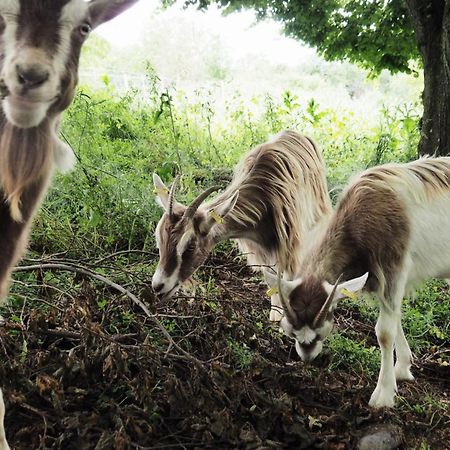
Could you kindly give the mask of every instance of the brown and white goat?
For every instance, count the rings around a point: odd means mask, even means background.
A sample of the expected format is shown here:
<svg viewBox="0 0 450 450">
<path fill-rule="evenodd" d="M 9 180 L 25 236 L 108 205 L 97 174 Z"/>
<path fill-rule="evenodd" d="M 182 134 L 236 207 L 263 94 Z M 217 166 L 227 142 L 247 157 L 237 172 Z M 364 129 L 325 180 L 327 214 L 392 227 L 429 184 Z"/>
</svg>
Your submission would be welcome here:
<svg viewBox="0 0 450 450">
<path fill-rule="evenodd" d="M 0 246 L 2 253 L 0 260 L 0 299 L 5 297 L 10 271 L 23 252 L 33 214 L 45 192 L 55 166 L 65 170 L 70 168 L 74 159 L 72 150 L 57 137 L 56 133 L 61 114 L 69 105 L 73 98 L 78 77 L 77 72 L 81 47 L 92 29 L 115 16 L 138 0 L 93 0 L 89 3 L 82 0 L 0 0 L 0 91 L 2 96 L 0 114 L 0 235 Z"/>
<path fill-rule="evenodd" d="M 331 333 L 333 325 L 333 313 L 339 299 L 366 286 L 367 290 L 376 294 L 380 304 L 380 313 L 375 329 L 381 352 L 381 366 L 377 385 L 368 404 L 374 407 L 393 407 L 397 388 L 396 380 L 412 380 L 411 367 L 412 355 L 401 325 L 401 303 L 405 293 L 419 283 L 431 277 L 450 278 L 450 157 L 421 159 L 407 164 L 389 164 L 367 170 L 354 179 L 344 192 L 335 212 L 305 257 L 295 280 L 291 281 L 279 280 L 281 297 L 285 312 L 281 325 L 287 334 L 295 339 L 295 345 L 298 353 L 303 360 L 312 360 L 321 352 L 323 340 Z M 271 281 L 275 283 L 276 277 L 270 274 Z M 396 362 L 394 367 L 394 347 L 396 355 Z"/>
<path fill-rule="evenodd" d="M 248 264 L 261 269 L 268 266 L 277 267 L 289 276 L 294 276 L 297 272 L 306 233 L 324 216 L 330 215 L 332 210 L 327 188 L 324 165 L 320 151 L 310 139 L 293 131 L 288 130 L 280 133 L 271 141 L 258 146 L 246 155 L 236 169 L 233 180 L 223 193 L 208 202 L 202 203 L 217 187 L 211 188 L 202 193 L 187 207 L 174 200 L 175 182 L 169 191 L 159 177 L 154 173 L 154 183 L 159 204 L 164 208 L 165 212 L 158 224 L 155 233 L 160 255 L 160 261 L 153 277 L 153 288 L 158 295 L 168 298 L 174 294 L 181 283 L 188 279 L 205 260 L 212 249 L 218 242 L 232 238 L 237 240 L 240 248 L 247 257 Z M 274 293 L 271 297 L 272 306 L 270 320 L 279 321 L 282 315 L 278 295 Z"/>
<path fill-rule="evenodd" d="M 1 97 L 0 124 L 0 302 L 5 298 L 11 270 L 24 251 L 33 215 L 45 193 L 55 168 L 69 170 L 74 160 L 73 151 L 56 136 L 61 113 L 71 104 L 78 78 L 77 74 L 81 47 L 92 29 L 115 17 L 138 0 L 93 0 L 89 2 L 82 0 L 0 0 L 0 93 Z"/>
</svg>

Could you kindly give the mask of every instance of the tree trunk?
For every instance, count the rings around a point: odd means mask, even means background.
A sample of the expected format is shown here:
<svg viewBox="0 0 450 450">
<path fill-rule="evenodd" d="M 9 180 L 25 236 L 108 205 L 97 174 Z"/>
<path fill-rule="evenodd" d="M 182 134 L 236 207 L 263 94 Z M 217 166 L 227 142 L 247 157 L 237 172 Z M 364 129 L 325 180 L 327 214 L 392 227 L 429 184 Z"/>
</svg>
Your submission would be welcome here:
<svg viewBox="0 0 450 450">
<path fill-rule="evenodd" d="M 411 16 L 413 25 L 424 65 L 424 81 L 423 102 L 424 110 L 421 127 L 421 133 L 418 151 L 419 155 L 450 155 L 450 0 L 406 0 Z"/>
</svg>

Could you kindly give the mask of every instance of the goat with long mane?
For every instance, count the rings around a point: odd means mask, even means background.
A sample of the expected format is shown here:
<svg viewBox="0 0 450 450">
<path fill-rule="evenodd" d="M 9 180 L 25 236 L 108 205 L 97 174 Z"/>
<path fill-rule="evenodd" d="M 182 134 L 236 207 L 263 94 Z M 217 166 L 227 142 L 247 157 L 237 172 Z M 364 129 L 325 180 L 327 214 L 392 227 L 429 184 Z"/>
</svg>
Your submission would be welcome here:
<svg viewBox="0 0 450 450">
<path fill-rule="evenodd" d="M 27 241 L 33 215 L 43 197 L 55 169 L 69 170 L 74 160 L 73 151 L 56 136 L 61 113 L 71 104 L 78 78 L 77 74 L 81 47 L 92 29 L 122 12 L 138 0 L 94 0 L 87 2 L 80 0 L 0 0 L 0 93 L 1 97 L 0 126 L 0 302 L 5 298 L 11 270 L 24 251 Z M 7 449 L 3 426 L 3 417 L 0 413 L 0 449 Z M 3 400 L 0 408 L 3 412 Z"/>
<path fill-rule="evenodd" d="M 175 181 L 169 191 L 158 176 L 154 174 L 154 183 L 158 203 L 166 210 L 157 226 L 155 235 L 160 254 L 160 261 L 153 277 L 153 288 L 158 295 L 167 298 L 173 295 L 181 283 L 188 279 L 205 260 L 212 249 L 218 242 L 231 238 L 236 239 L 242 252 L 247 256 L 248 264 L 257 268 L 276 267 L 285 272 L 287 277 L 296 275 L 306 234 L 323 216 L 329 216 L 332 210 L 327 188 L 324 165 L 321 154 L 312 140 L 300 134 L 290 130 L 279 133 L 273 140 L 258 146 L 247 154 L 238 166 L 233 179 L 224 192 L 207 202 L 202 203 L 218 187 L 212 187 L 203 192 L 187 207 L 175 201 Z M 275 292 L 271 297 L 272 305 L 270 319 L 277 322 L 281 317 L 278 296 Z"/>
<path fill-rule="evenodd" d="M 295 280 L 278 280 L 282 303 L 286 314 L 281 324 L 286 333 L 295 339 L 295 346 L 300 357 L 306 361 L 314 359 L 322 349 L 323 341 L 333 329 L 333 313 L 339 299 L 363 288 L 376 294 L 379 300 L 380 312 L 375 329 L 381 352 L 381 366 L 377 385 L 368 404 L 374 407 L 393 407 L 398 380 L 412 380 L 411 367 L 412 354 L 401 325 L 401 305 L 403 297 L 417 284 L 432 277 L 450 278 L 450 157 L 421 159 L 407 164 L 389 164 L 369 169 L 353 180 L 345 190 L 334 214 L 323 227 L 320 237 L 314 243 L 303 260 Z M 268 273 L 271 282 L 276 282 L 276 277 Z M 394 348 L 396 355 L 396 361 L 394 366 Z"/>
</svg>

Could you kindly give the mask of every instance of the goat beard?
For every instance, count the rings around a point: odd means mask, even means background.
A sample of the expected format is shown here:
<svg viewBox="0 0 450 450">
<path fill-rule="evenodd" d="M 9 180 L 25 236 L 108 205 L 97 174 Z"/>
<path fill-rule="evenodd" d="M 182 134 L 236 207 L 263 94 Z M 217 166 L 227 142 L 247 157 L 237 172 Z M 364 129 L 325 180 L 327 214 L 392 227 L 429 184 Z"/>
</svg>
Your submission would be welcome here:
<svg viewBox="0 0 450 450">
<path fill-rule="evenodd" d="M 21 129 L 10 123 L 2 113 L 0 129 L 0 184 L 4 197 L 9 204 L 12 218 L 18 222 L 23 220 L 20 204 L 22 194 L 27 187 L 42 180 L 51 171 L 54 147 L 51 127 L 52 121 L 46 117 L 39 126 L 27 129 Z"/>
</svg>

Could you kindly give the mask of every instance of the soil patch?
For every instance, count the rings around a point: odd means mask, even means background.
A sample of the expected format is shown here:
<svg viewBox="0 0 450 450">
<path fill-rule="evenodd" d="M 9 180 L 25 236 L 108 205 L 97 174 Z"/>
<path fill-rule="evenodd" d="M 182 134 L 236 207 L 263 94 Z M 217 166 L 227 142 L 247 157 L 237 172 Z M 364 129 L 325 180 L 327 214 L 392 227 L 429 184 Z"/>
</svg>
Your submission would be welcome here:
<svg viewBox="0 0 450 450">
<path fill-rule="evenodd" d="M 291 341 L 268 322 L 269 308 L 265 285 L 244 265 L 234 260 L 214 257 L 202 272 L 203 287 L 209 278 L 216 280 L 209 292 L 197 292 L 195 298 L 182 295 L 164 304 L 153 296 L 148 280 L 135 278 L 128 288 L 141 298 L 170 334 L 172 343 L 133 302 L 109 287 L 84 275 L 70 275 L 77 283 L 77 289 L 68 295 L 40 286 L 39 301 L 25 306 L 20 310 L 10 307 L 2 310 L 7 323 L 0 329 L 1 348 L 0 377 L 7 406 L 6 425 L 8 439 L 14 449 L 204 449 L 268 449 L 275 448 L 310 449 L 355 449 L 360 438 L 379 425 L 399 426 L 404 434 L 403 448 L 448 449 L 450 440 L 450 367 L 440 365 L 431 353 L 418 357 L 414 369 L 416 381 L 399 385 L 400 398 L 395 409 L 374 411 L 367 406 L 377 376 L 367 376 L 364 367 L 342 368 L 330 370 L 330 354 L 326 351 L 310 366 L 299 361 Z M 338 326 L 356 333 L 375 345 L 374 324 L 364 322 L 356 313 L 340 310 Z M 187 353 L 180 352 L 173 342 Z"/>
</svg>

